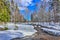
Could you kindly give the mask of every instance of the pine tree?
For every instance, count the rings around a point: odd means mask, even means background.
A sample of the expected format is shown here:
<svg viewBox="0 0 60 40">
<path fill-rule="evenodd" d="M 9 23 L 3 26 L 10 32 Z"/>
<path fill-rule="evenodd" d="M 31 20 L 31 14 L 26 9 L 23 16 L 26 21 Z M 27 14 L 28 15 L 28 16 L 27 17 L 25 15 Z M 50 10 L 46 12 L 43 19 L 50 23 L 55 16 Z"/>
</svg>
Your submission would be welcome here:
<svg viewBox="0 0 60 40">
<path fill-rule="evenodd" d="M 8 5 L 6 0 L 0 0 L 0 22 L 9 22 L 10 20 L 10 15 L 9 4 Z"/>
</svg>

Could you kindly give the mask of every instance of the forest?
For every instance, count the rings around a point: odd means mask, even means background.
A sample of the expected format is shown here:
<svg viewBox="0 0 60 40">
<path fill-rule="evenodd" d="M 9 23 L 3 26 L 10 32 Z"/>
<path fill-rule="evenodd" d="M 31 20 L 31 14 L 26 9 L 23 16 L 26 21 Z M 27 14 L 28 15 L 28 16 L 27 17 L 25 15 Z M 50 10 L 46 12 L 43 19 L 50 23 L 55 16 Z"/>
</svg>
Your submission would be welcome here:
<svg viewBox="0 0 60 40">
<path fill-rule="evenodd" d="M 60 40 L 60 0 L 0 0 L 0 40 Z"/>
</svg>

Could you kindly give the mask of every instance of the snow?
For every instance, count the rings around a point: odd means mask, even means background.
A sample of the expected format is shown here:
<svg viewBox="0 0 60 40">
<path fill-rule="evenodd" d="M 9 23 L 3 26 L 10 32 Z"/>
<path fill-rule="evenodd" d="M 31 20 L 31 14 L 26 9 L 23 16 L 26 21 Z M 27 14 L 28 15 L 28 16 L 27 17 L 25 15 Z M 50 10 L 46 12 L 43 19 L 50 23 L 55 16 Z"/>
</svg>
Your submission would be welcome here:
<svg viewBox="0 0 60 40">
<path fill-rule="evenodd" d="M 0 40 L 9 40 L 13 38 L 20 37 L 20 38 L 24 37 L 23 33 L 19 32 L 21 31 L 15 30 L 9 30 L 5 31 L 0 31 Z"/>
<path fill-rule="evenodd" d="M 0 40 L 9 40 L 15 38 L 20 37 L 20 38 L 25 36 L 29 36 L 35 33 L 37 31 L 33 29 L 35 28 L 31 25 L 21 24 L 8 23 L 6 23 L 8 24 L 4 25 L 10 29 L 5 31 L 0 31 Z M 17 27 L 18 25 L 18 30 L 14 30 L 16 24 Z"/>
<path fill-rule="evenodd" d="M 4 26 L 2 25 L 0 25 L 0 28 L 4 28 Z"/>
<path fill-rule="evenodd" d="M 31 25 L 19 24 L 21 25 L 17 24 L 15 24 L 19 27 L 18 30 L 19 30 L 25 35 L 23 36 L 30 35 L 31 35 L 35 33 L 36 32 L 38 31 L 34 30 L 34 27 Z"/>
<path fill-rule="evenodd" d="M 24 36 L 29 36 L 35 33 L 36 32 L 30 32 L 19 30 L 20 32 L 24 34 Z"/>
<path fill-rule="evenodd" d="M 19 24 L 21 25 L 17 24 L 18 28 L 19 26 L 18 30 L 21 30 L 33 32 L 34 30 L 34 32 L 37 31 L 33 29 L 35 28 L 31 25 L 29 25 Z"/>
<path fill-rule="evenodd" d="M 35 33 L 36 32 L 28 32 L 20 30 L 8 30 L 4 31 L 0 31 L 0 40 L 10 40 L 14 38 L 18 38 L 17 37 L 21 38 L 25 36 L 29 36 Z"/>
<path fill-rule="evenodd" d="M 5 26 L 9 28 L 11 30 L 1 31 L 0 32 L 0 40 L 9 40 L 13 38 L 20 37 L 20 38 L 25 36 L 29 36 L 35 33 L 36 32 L 38 31 L 34 30 L 34 27 L 31 25 L 26 25 L 29 23 L 20 23 L 22 24 L 18 23 L 20 24 L 16 23 L 18 24 L 10 23 L 5 24 L 7 25 L 0 25 L 0 27 L 4 28 Z M 53 23 L 49 25 L 48 21 L 47 23 L 45 22 L 43 23 L 32 23 L 35 24 L 41 25 L 46 27 L 48 28 L 41 28 L 42 30 L 48 32 L 50 34 L 56 35 L 60 35 L 60 28 L 59 23 L 53 24 L 55 23 Z M 17 27 L 18 25 L 18 30 L 14 30 L 16 24 Z M 30 22 L 29 24 L 31 24 Z M 48 29 L 49 27 L 50 29 Z M 53 29 L 51 29 L 51 28 L 52 28 Z M 55 31 L 55 29 L 56 29 L 56 30 Z"/>
<path fill-rule="evenodd" d="M 45 28 L 41 28 L 42 30 L 50 34 L 60 36 L 60 31 L 52 29 Z"/>
<path fill-rule="evenodd" d="M 42 23 L 44 22 L 40 23 L 34 23 L 32 24 L 36 24 L 44 26 L 44 28 L 41 28 L 41 29 L 49 34 L 60 36 L 60 27 L 59 23 L 49 22 L 51 23 L 47 22 Z"/>
<path fill-rule="evenodd" d="M 60 30 L 60 27 L 58 23 L 54 24 L 55 23 L 48 25 L 50 24 L 44 23 L 46 24 L 42 24 L 42 26 L 52 29 Z"/>
<path fill-rule="evenodd" d="M 12 30 L 13 29 L 15 28 L 15 24 L 13 23 L 7 23 L 5 26 Z"/>
<path fill-rule="evenodd" d="M 12 30 L 16 28 L 15 25 L 18 26 L 18 30 L 28 31 L 33 32 L 33 31 L 35 32 L 37 31 L 33 29 L 35 28 L 31 25 L 26 25 L 29 23 L 25 24 L 27 23 L 23 23 L 19 24 L 21 23 L 17 24 L 12 23 L 8 23 L 5 25 L 0 25 L 0 28 L 8 27 L 9 30 Z M 35 22 L 37 23 L 32 23 L 34 24 L 41 25 L 49 28 L 58 29 L 60 30 L 60 26 L 59 23 L 55 23 L 55 25 L 52 21 L 50 24 L 47 22 L 41 23 Z M 29 24 L 31 24 L 30 22 Z"/>
<path fill-rule="evenodd" d="M 21 30 L 29 32 L 36 32 L 36 30 L 34 30 L 34 27 L 32 25 L 20 24 L 9 23 L 5 25 L 11 30 L 12 30 L 17 27 L 15 27 L 15 24 L 18 28 L 18 30 Z"/>
</svg>

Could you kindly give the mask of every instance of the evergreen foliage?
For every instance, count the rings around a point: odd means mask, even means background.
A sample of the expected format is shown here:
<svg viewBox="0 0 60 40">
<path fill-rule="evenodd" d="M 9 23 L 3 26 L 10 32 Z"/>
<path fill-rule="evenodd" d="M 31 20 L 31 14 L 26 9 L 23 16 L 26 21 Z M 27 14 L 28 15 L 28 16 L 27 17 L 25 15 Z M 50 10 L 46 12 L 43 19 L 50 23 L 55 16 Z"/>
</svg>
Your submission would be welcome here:
<svg viewBox="0 0 60 40">
<path fill-rule="evenodd" d="M 10 15 L 9 4 L 7 4 L 7 0 L 0 0 L 0 22 L 9 22 L 10 20 Z"/>
</svg>

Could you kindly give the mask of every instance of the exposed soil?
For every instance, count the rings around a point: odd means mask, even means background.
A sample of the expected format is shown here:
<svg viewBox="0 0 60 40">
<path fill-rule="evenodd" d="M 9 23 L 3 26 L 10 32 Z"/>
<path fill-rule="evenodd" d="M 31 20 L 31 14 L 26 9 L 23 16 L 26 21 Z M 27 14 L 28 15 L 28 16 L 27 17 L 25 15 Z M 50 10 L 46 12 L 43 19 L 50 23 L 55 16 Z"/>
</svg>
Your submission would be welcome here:
<svg viewBox="0 0 60 40">
<path fill-rule="evenodd" d="M 41 34 L 38 34 L 36 33 L 33 38 L 34 38 L 34 40 L 36 39 L 41 40 L 60 40 L 60 37 L 56 36 L 54 36 L 44 33 L 41 32 Z"/>
</svg>

